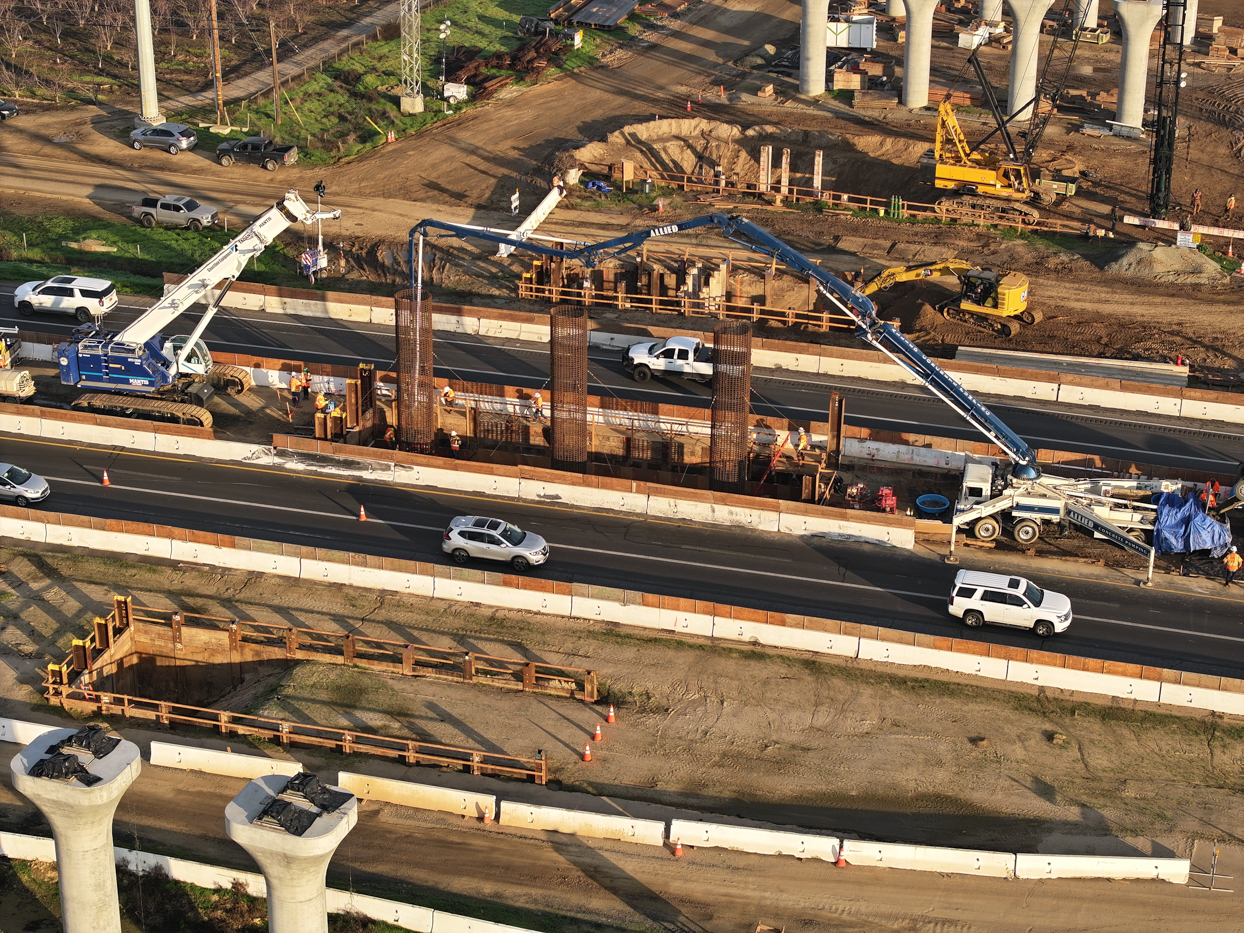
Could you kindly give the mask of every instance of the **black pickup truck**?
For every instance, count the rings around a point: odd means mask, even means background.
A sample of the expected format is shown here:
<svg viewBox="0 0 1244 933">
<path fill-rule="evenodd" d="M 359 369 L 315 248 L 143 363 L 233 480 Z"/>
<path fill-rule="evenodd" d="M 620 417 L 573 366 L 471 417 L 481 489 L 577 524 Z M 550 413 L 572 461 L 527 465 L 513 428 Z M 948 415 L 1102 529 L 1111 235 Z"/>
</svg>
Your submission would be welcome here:
<svg viewBox="0 0 1244 933">
<path fill-rule="evenodd" d="M 259 165 L 269 171 L 275 171 L 279 165 L 292 165 L 297 161 L 298 151 L 296 146 L 279 144 L 269 138 L 261 137 L 249 137 L 241 140 L 232 140 L 221 143 L 216 149 L 216 157 L 220 165 L 227 167 L 236 162 Z"/>
</svg>

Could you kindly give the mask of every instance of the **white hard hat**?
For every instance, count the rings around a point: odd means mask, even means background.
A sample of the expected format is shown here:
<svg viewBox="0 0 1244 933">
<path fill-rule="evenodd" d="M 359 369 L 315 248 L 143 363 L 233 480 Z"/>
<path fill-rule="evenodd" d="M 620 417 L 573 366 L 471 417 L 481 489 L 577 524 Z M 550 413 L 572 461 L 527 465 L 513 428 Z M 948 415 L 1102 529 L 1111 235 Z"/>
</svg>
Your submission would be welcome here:
<svg viewBox="0 0 1244 933">
<path fill-rule="evenodd" d="M 1230 550 L 1232 554 L 1237 552 L 1237 550 L 1236 546 L 1231 546 Z"/>
<path fill-rule="evenodd" d="M 806 432 L 805 431 L 801 426 L 800 428 L 799 426 L 798 431 L 800 434 L 804 434 Z"/>
<path fill-rule="evenodd" d="M 451 431 L 451 436 L 457 437 L 457 432 L 455 431 Z"/>
</svg>

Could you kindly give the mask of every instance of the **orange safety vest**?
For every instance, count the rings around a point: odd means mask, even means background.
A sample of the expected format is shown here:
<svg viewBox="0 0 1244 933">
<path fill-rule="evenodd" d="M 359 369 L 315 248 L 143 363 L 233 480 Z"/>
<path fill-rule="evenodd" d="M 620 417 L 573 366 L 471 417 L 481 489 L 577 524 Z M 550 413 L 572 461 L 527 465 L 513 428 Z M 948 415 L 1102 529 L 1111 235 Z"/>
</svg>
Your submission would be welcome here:
<svg viewBox="0 0 1244 933">
<path fill-rule="evenodd" d="M 395 440 L 395 429 L 392 427 L 388 427 L 385 432 L 384 437 L 385 441 L 391 443 Z"/>
<path fill-rule="evenodd" d="M 455 393 L 450 387 L 446 386 L 442 391 L 442 397 L 443 401 L 450 403 L 455 400 Z"/>
<path fill-rule="evenodd" d="M 797 449 L 801 451 L 808 449 L 809 443 L 806 434 L 801 434 L 798 438 Z"/>
<path fill-rule="evenodd" d="M 1244 563 L 1244 559 L 1237 553 L 1229 553 L 1224 560 L 1228 570 L 1235 572 L 1239 570 Z"/>
<path fill-rule="evenodd" d="M 451 449 L 455 451 L 459 451 L 461 444 L 461 440 L 460 436 L 451 436 L 450 441 Z"/>
</svg>

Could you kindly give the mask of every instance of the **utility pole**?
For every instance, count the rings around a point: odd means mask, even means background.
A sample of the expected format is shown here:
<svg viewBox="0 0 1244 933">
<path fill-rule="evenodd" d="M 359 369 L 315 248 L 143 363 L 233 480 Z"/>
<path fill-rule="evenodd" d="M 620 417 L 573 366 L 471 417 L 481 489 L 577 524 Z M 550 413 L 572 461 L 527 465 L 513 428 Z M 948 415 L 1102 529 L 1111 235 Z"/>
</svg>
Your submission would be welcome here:
<svg viewBox="0 0 1244 933">
<path fill-rule="evenodd" d="M 274 22 L 270 19 L 271 52 L 274 86 L 273 91 L 274 113 L 275 125 L 281 125 L 280 103 L 279 98 L 280 92 L 277 53 L 277 42 Z"/>
<path fill-rule="evenodd" d="M 216 0 L 210 0 L 211 33 L 212 41 L 214 76 L 216 96 L 217 120 L 217 125 L 225 125 L 227 118 L 225 114 L 223 94 L 223 88 Z"/>
</svg>

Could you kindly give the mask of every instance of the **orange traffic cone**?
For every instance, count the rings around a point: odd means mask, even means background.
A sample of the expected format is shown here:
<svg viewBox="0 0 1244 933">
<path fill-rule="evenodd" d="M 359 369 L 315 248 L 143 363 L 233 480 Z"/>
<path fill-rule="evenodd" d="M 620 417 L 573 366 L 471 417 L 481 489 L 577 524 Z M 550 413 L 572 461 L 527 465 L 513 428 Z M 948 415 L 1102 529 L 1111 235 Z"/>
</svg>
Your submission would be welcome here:
<svg viewBox="0 0 1244 933">
<path fill-rule="evenodd" d="M 1227 257 L 1234 258 L 1233 249 L 1233 239 L 1229 239 L 1228 246 Z"/>
<path fill-rule="evenodd" d="M 362 522 L 366 521 L 367 519 L 365 511 L 365 508 L 361 503 L 359 513 L 359 521 Z"/>
<path fill-rule="evenodd" d="M 600 723 L 597 723 L 595 729 L 594 739 L 596 742 L 600 742 L 602 738 Z"/>
<path fill-rule="evenodd" d="M 840 868 L 847 867 L 848 864 L 845 859 L 845 839 L 840 845 L 838 857 L 835 863 L 836 867 Z"/>
<path fill-rule="evenodd" d="M 104 469 L 102 477 L 102 486 L 109 486 L 110 482 L 107 471 L 108 470 Z"/>
<path fill-rule="evenodd" d="M 689 101 L 688 99 L 686 108 L 687 112 L 691 112 L 692 108 L 690 99 Z"/>
<path fill-rule="evenodd" d="M 607 716 L 607 723 L 614 723 L 616 719 L 614 706 L 610 705 Z"/>
<path fill-rule="evenodd" d="M 391 143 L 395 141 L 395 134 L 393 130 L 389 130 L 387 133 L 386 140 L 387 143 Z"/>
<path fill-rule="evenodd" d="M 493 823 L 492 810 L 491 805 L 484 808 L 483 819 L 483 823 L 486 825 Z"/>
<path fill-rule="evenodd" d="M 590 745 L 586 744 L 585 745 L 583 756 L 583 761 L 588 762 L 592 761 L 592 754 L 591 750 Z"/>
<path fill-rule="evenodd" d="M 675 842 L 673 853 L 675 857 L 682 857 L 683 851 L 681 843 L 680 838 L 677 838 Z"/>
</svg>

